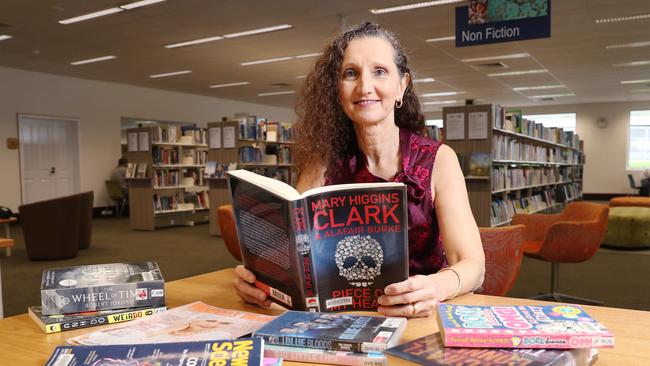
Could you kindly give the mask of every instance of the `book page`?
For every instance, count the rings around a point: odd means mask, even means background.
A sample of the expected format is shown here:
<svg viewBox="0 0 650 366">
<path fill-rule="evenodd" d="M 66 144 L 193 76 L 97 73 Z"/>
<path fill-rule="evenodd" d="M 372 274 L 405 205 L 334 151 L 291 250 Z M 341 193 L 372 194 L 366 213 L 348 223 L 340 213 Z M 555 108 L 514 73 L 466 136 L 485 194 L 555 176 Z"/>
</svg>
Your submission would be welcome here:
<svg viewBox="0 0 650 366">
<path fill-rule="evenodd" d="M 293 200 L 300 199 L 301 195 L 291 186 L 281 181 L 260 175 L 243 169 L 228 171 L 227 174 L 263 188 L 278 196 L 288 200 Z"/>
</svg>

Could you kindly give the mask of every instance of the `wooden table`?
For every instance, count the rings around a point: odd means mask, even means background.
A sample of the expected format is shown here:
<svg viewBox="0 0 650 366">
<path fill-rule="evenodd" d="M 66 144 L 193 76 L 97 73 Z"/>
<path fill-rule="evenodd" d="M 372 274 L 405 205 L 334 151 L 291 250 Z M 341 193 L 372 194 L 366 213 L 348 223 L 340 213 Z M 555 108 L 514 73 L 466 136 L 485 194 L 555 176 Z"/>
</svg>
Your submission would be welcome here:
<svg viewBox="0 0 650 366">
<path fill-rule="evenodd" d="M 18 221 L 15 217 L 11 217 L 7 219 L 0 219 L 0 224 L 4 224 L 4 232 L 5 230 L 4 238 L 9 239 L 11 238 L 10 231 L 10 224 Z M 11 256 L 11 248 L 13 245 L 13 239 L 9 242 L 4 242 L 3 244 L 3 239 L 0 239 L 0 247 L 5 247 L 6 249 L 6 254 L 7 256 Z"/>
<path fill-rule="evenodd" d="M 601 349 L 596 366 L 610 366 L 639 365 L 650 360 L 650 312 L 590 306 L 584 306 L 585 310 L 598 320 L 606 325 L 615 335 L 615 349 Z M 0 320 L 0 365 L 43 365 L 55 346 L 64 344 L 65 338 L 95 330 L 100 328 L 90 328 L 46 335 L 34 324 L 27 314 L 20 315 Z M 170 282 L 166 285 L 168 306 L 173 307 L 199 300 L 212 305 L 228 308 L 235 308 L 275 315 L 282 312 L 281 308 L 262 309 L 243 303 L 235 294 L 231 284 L 233 271 L 229 269 Z M 469 294 L 455 299 L 451 303 L 480 305 L 541 304 L 546 302 L 511 298 Z M 408 327 L 402 340 L 406 341 L 438 331 L 434 317 L 409 320 Z M 287 362 L 286 365 L 297 365 L 300 363 Z"/>
</svg>

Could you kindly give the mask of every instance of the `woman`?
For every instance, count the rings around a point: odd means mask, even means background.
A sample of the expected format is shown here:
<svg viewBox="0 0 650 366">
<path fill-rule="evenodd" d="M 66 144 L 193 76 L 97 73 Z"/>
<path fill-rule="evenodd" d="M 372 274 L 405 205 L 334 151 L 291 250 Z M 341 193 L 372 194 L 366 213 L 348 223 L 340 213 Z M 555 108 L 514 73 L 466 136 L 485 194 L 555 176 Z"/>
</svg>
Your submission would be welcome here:
<svg viewBox="0 0 650 366">
<path fill-rule="evenodd" d="M 404 281 L 386 286 L 384 295 L 379 298 L 379 312 L 391 316 L 423 317 L 431 314 L 437 303 L 477 289 L 482 283 L 484 271 L 484 256 L 478 230 L 469 205 L 464 179 L 455 154 L 451 148 L 419 135 L 424 126 L 424 118 L 414 90 L 404 51 L 394 35 L 376 24 L 366 23 L 342 33 L 327 46 L 312 72 L 308 75 L 299 106 L 299 138 L 295 151 L 300 171 L 297 188 L 301 192 L 323 185 L 347 183 L 392 181 L 405 183 L 407 187 L 409 220 L 409 266 L 411 277 Z M 263 306 L 271 305 L 263 291 L 252 286 L 256 277 L 242 266 L 237 266 L 234 284 L 237 292 L 245 301 Z"/>
</svg>

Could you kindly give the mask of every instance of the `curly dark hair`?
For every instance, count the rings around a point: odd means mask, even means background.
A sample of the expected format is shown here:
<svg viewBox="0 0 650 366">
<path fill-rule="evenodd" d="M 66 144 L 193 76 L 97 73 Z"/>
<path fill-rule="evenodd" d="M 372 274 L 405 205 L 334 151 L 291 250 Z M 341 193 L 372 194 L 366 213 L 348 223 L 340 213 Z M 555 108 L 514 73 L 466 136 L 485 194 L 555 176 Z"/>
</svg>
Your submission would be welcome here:
<svg viewBox="0 0 650 366">
<path fill-rule="evenodd" d="M 344 112 L 338 101 L 338 86 L 340 69 L 345 51 L 352 40 L 360 38 L 375 37 L 386 40 L 394 49 L 394 60 L 401 77 L 407 73 L 412 74 L 407 64 L 406 54 L 394 33 L 374 23 L 366 22 L 349 29 L 334 37 L 325 47 L 313 70 L 307 77 L 296 108 L 299 119 L 296 125 L 297 139 L 295 154 L 299 171 L 304 172 L 306 167 L 316 164 L 329 169 L 334 167 L 337 162 L 345 160 L 357 153 L 358 149 L 355 133 L 352 122 Z M 403 99 L 403 106 L 395 111 L 395 125 L 420 134 L 424 127 L 424 117 L 410 77 Z"/>
</svg>

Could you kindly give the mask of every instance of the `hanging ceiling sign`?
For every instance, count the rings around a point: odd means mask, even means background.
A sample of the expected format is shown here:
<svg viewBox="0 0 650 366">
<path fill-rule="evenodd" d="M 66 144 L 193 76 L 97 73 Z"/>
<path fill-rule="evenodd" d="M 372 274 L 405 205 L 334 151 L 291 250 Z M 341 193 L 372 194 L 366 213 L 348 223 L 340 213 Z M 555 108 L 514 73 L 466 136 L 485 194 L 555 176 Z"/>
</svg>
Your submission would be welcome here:
<svg viewBox="0 0 650 366">
<path fill-rule="evenodd" d="M 455 11 L 456 25 L 456 47 L 506 42 L 540 38 L 549 38 L 551 34 L 551 0 L 469 0 L 469 6 L 457 7 Z"/>
</svg>

